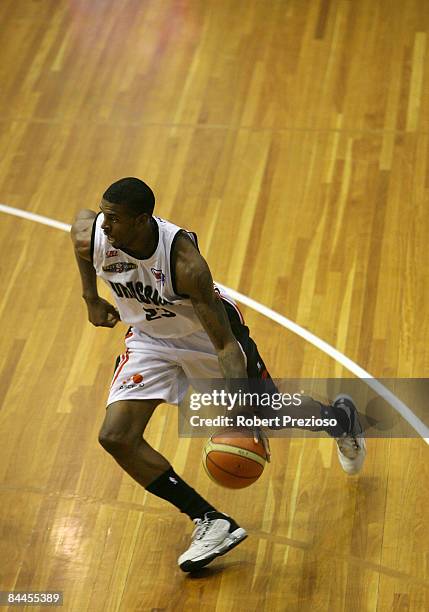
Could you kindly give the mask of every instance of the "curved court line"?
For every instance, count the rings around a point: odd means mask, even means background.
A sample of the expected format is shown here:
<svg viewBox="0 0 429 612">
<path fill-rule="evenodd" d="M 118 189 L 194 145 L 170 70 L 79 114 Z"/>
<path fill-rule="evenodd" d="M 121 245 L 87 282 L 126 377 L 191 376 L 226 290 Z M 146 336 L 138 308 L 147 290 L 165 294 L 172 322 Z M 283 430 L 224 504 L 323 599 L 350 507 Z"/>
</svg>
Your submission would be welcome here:
<svg viewBox="0 0 429 612">
<path fill-rule="evenodd" d="M 321 339 L 291 320 L 246 296 L 232 289 L 223 286 L 217 283 L 219 287 L 224 288 L 229 294 L 233 298 L 272 320 L 296 334 L 328 355 L 338 362 L 357 377 L 361 379 L 379 395 L 385 399 L 392 407 L 396 409 L 424 440 L 429 445 L 429 429 L 410 409 L 407 405 L 398 398 L 386 387 L 365 370 L 342 353 Z"/>
<path fill-rule="evenodd" d="M 0 204 L 0 211 L 9 214 L 37 222 L 46 225 L 65 231 L 70 231 L 71 225 L 51 219 L 47 217 L 37 214 L 22 210 L 2 204 Z"/>
<path fill-rule="evenodd" d="M 398 398 L 386 387 L 365 370 L 342 353 L 327 343 L 299 325 L 262 304 L 230 288 L 224 286 L 216 282 L 218 286 L 226 290 L 231 297 L 296 334 L 335 360 L 356 376 L 362 380 L 379 395 L 385 399 L 413 428 L 429 446 L 429 429 L 410 409 L 407 405 Z M 71 225 L 37 214 L 0 204 L 0 211 L 9 214 L 33 221 L 65 231 L 70 231 Z"/>
</svg>

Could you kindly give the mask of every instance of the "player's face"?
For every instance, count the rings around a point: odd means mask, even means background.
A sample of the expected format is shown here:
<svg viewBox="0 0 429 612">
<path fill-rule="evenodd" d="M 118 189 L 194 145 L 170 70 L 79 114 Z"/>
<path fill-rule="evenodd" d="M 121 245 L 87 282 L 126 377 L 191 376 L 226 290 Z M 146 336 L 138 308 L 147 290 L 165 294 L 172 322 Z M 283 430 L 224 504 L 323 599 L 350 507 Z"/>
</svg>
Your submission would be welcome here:
<svg viewBox="0 0 429 612">
<path fill-rule="evenodd" d="M 100 209 L 103 215 L 103 221 L 101 227 L 113 247 L 118 248 L 125 247 L 132 242 L 135 237 L 138 223 L 137 218 L 128 213 L 127 210 L 120 206 L 102 199 Z"/>
</svg>

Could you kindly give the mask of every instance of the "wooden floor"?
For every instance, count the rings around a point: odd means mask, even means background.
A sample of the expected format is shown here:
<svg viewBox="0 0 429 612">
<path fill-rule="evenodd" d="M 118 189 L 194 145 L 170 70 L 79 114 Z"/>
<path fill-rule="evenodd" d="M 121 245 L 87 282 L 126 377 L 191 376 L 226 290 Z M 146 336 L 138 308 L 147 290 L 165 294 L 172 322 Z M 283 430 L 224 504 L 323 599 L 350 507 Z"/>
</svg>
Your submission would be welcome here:
<svg viewBox="0 0 429 612">
<path fill-rule="evenodd" d="M 97 208 L 101 194 L 110 183 L 123 176 L 140 176 L 155 189 L 158 214 L 196 231 L 216 279 L 297 321 L 378 377 L 426 377 L 429 366 L 429 260 L 427 238 L 429 231 L 429 2 L 419 0 L 2 0 L 0 8 L 0 202 L 70 223 L 79 207 Z M 87 321 L 68 234 L 21 218 L 0 214 L 1 263 L 0 494 L 0 589 L 5 590 L 63 590 L 65 611 L 285 611 L 370 612 L 429 611 L 428 447 L 422 439 L 371 439 L 365 468 L 359 477 L 349 478 L 339 469 L 332 440 L 273 440 L 273 461 L 259 483 L 236 494 L 209 482 L 199 463 L 203 440 L 178 439 L 176 408 L 161 406 L 150 427 L 149 440 L 169 458 L 176 470 L 215 505 L 234 516 L 251 533 L 247 541 L 194 578 L 181 574 L 175 559 L 188 545 L 192 524 L 169 505 L 149 495 L 122 472 L 96 442 L 114 358 L 121 351 L 123 329 L 95 329 Z M 245 317 L 274 377 L 325 377 L 346 375 L 346 371 L 322 352 L 256 312 L 244 308 Z"/>
</svg>

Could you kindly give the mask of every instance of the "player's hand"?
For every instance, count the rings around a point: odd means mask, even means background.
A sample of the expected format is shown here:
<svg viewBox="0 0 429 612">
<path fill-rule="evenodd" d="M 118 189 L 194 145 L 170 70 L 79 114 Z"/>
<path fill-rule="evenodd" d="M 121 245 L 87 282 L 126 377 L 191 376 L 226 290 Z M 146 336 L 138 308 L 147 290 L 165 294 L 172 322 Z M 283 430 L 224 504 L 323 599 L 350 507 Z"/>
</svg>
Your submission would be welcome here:
<svg viewBox="0 0 429 612">
<path fill-rule="evenodd" d="M 100 297 L 92 299 L 85 299 L 88 310 L 88 320 L 95 326 L 100 326 L 112 328 L 116 325 L 120 318 L 119 314 L 116 308 L 106 300 Z"/>
<path fill-rule="evenodd" d="M 260 441 L 265 449 L 266 459 L 268 463 L 271 461 L 271 454 L 269 440 L 263 429 L 259 427 L 253 427 L 253 438 L 256 445 Z"/>
<path fill-rule="evenodd" d="M 250 431 L 253 438 L 254 444 L 258 444 L 259 440 L 261 442 L 264 448 L 267 462 L 270 462 L 271 458 L 271 454 L 269 440 L 263 429 L 257 426 L 247 427 L 247 430 L 250 438 Z M 228 411 L 226 415 L 234 420 L 236 419 L 238 415 L 243 414 L 242 412 L 234 411 Z M 250 412 L 243 415 L 252 419 L 254 415 Z M 236 429 L 243 429 L 241 426 Z"/>
</svg>

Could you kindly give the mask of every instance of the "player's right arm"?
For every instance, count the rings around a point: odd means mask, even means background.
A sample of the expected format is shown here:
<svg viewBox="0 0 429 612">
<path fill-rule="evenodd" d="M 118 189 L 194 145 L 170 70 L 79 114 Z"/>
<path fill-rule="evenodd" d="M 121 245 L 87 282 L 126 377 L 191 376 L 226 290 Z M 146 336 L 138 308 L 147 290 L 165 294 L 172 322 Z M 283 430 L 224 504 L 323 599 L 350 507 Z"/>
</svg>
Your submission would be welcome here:
<svg viewBox="0 0 429 612">
<path fill-rule="evenodd" d="M 79 211 L 71 229 L 71 238 L 73 243 L 75 255 L 79 270 L 82 284 L 82 296 L 86 303 L 88 311 L 88 318 L 91 323 L 96 326 L 114 327 L 119 319 L 119 314 L 113 305 L 112 305 L 98 295 L 96 273 L 92 262 L 91 243 L 92 231 L 96 216 L 96 212 L 86 209 Z"/>
</svg>

